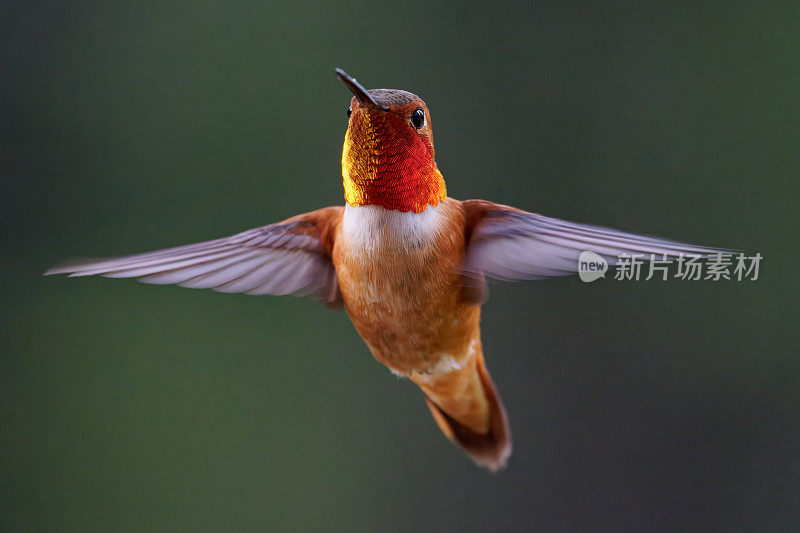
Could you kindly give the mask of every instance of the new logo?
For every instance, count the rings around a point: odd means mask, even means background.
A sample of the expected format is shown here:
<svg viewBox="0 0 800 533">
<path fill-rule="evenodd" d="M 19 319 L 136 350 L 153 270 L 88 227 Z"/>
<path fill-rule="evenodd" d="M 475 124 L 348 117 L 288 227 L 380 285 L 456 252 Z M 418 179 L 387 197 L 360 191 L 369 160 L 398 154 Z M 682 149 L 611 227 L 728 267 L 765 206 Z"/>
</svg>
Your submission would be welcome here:
<svg viewBox="0 0 800 533">
<path fill-rule="evenodd" d="M 582 282 L 591 282 L 603 277 L 608 269 L 608 263 L 603 257 L 596 253 L 591 251 L 583 251 L 580 255 L 578 261 L 578 274 Z"/>
</svg>

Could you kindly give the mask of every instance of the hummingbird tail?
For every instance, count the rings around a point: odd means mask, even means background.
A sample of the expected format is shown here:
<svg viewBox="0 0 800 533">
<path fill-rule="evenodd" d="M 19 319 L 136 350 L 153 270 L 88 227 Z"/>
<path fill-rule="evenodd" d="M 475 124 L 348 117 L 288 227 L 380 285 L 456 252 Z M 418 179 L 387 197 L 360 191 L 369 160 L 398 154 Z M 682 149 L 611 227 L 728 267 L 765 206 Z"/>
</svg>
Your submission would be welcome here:
<svg viewBox="0 0 800 533">
<path fill-rule="evenodd" d="M 467 455 L 478 465 L 495 472 L 505 467 L 512 450 L 512 439 L 505 409 L 485 365 L 480 349 L 473 363 L 464 369 L 469 373 L 456 372 L 452 374 L 459 383 L 457 388 L 465 392 L 460 405 L 470 411 L 477 404 L 485 404 L 484 416 L 489 420 L 483 420 L 480 429 L 476 429 L 476 424 L 467 424 L 457 420 L 437 404 L 435 391 L 426 386 L 422 386 L 427 404 L 439 428 L 450 440 L 462 448 Z M 454 415 L 455 409 L 447 409 Z M 447 389 L 452 390 L 452 382 Z"/>
</svg>

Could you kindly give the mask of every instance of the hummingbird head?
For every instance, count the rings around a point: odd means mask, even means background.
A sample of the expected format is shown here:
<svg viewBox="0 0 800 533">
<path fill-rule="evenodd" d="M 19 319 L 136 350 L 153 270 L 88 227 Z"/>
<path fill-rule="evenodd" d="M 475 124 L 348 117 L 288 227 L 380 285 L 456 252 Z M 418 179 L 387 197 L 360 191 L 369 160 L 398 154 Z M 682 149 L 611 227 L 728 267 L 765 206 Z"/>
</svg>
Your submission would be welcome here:
<svg viewBox="0 0 800 533">
<path fill-rule="evenodd" d="M 349 119 L 342 155 L 342 170 L 345 199 L 350 206 L 379 205 L 392 210 L 422 212 L 430 205 L 435 205 L 447 195 L 444 180 L 435 163 L 433 137 L 428 109 L 422 99 L 407 91 L 391 89 L 366 89 L 341 69 L 336 69 L 337 76 L 354 94 L 347 112 Z"/>
</svg>

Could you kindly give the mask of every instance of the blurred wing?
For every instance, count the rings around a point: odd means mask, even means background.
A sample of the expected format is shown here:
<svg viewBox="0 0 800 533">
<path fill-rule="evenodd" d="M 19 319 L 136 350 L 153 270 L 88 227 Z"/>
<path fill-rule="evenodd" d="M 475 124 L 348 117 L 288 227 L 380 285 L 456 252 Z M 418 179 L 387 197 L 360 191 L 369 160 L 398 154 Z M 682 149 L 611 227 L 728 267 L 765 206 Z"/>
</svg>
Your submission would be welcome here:
<svg viewBox="0 0 800 533">
<path fill-rule="evenodd" d="M 193 244 L 116 258 L 87 260 L 49 269 L 45 274 L 68 274 L 72 276 L 97 275 L 120 278 L 134 277 L 145 283 L 178 285 L 191 288 L 210 288 L 221 292 L 282 295 L 313 295 L 328 306 L 336 306 L 340 301 L 337 278 L 329 252 L 334 229 L 341 217 L 342 207 L 330 207 L 294 217 L 283 222 L 249 230 L 229 237 Z"/>
<path fill-rule="evenodd" d="M 731 253 L 731 250 L 687 244 L 660 238 L 639 235 L 608 228 L 572 222 L 523 211 L 510 207 L 479 200 L 468 200 L 463 202 L 470 234 L 463 269 L 465 275 L 481 280 L 485 276 L 507 281 L 522 280 L 535 280 L 574 274 L 578 272 L 578 259 L 582 251 L 591 251 L 601 256 L 612 266 L 617 264 L 619 254 L 640 255 L 648 259 L 654 253 L 657 259 L 679 257 L 706 257 L 716 253 Z"/>
</svg>

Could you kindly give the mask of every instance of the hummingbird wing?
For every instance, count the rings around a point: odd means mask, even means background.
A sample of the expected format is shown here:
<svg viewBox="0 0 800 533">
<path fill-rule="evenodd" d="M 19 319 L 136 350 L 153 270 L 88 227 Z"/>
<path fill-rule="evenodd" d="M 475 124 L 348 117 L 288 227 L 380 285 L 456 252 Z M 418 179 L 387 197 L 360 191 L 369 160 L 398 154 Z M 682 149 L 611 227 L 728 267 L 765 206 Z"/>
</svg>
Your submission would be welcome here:
<svg viewBox="0 0 800 533">
<path fill-rule="evenodd" d="M 95 275 L 122 278 L 134 277 L 145 283 L 178 285 L 193 288 L 210 288 L 221 292 L 284 295 L 313 295 L 328 307 L 340 307 L 341 301 L 336 274 L 330 255 L 334 230 L 342 216 L 343 208 L 336 206 L 322 209 L 293 217 L 282 222 L 248 230 L 228 237 L 166 249 L 113 258 L 81 260 L 52 268 L 44 274 L 68 274 L 72 277 Z"/>
<path fill-rule="evenodd" d="M 602 256 L 611 266 L 616 265 L 621 254 L 636 255 L 675 258 L 681 255 L 688 257 L 706 257 L 718 253 L 732 253 L 731 250 L 683 243 L 657 237 L 639 235 L 609 228 L 567 221 L 524 211 L 511 207 L 480 200 L 470 200 L 462 202 L 467 221 L 468 243 L 462 268 L 465 275 L 483 284 L 483 276 L 507 281 L 532 280 L 575 274 L 578 270 L 578 258 L 583 251 L 590 251 Z"/>
</svg>

